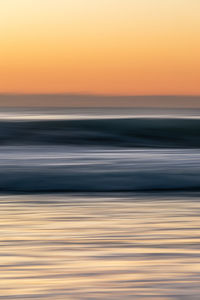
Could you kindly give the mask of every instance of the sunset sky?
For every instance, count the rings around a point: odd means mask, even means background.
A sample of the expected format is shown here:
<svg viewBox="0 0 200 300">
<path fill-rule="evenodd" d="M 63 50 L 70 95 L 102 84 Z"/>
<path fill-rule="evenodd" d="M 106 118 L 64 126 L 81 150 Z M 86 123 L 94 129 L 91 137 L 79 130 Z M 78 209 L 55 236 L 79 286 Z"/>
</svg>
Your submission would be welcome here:
<svg viewBox="0 0 200 300">
<path fill-rule="evenodd" d="M 151 95 L 156 94 L 171 95 L 200 95 L 200 0 L 194 0 L 56 0 L 1 0 L 0 5 L 0 93 L 77 93 L 125 95 Z"/>
</svg>

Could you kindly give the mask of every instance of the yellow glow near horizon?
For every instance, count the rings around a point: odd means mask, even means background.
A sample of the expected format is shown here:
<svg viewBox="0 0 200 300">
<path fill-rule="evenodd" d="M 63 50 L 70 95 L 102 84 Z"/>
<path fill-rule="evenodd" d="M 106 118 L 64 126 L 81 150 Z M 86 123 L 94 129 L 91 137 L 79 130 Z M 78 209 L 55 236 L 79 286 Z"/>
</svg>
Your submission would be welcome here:
<svg viewBox="0 0 200 300">
<path fill-rule="evenodd" d="M 0 92 L 17 93 L 76 93 L 119 94 L 200 94 L 200 19 L 200 0 L 170 0 L 166 1 L 154 0 L 36 0 L 7 0 L 0 3 Z"/>
</svg>

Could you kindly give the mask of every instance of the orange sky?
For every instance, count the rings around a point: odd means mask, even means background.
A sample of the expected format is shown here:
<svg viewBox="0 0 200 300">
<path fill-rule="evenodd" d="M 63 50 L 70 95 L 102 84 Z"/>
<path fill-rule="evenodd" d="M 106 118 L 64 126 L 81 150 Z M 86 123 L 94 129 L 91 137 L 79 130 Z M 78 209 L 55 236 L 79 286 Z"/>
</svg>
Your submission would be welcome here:
<svg viewBox="0 0 200 300">
<path fill-rule="evenodd" d="M 0 2 L 0 93 L 75 93 L 139 95 L 158 94 L 185 94 L 200 95 L 200 0 L 169 0 L 165 1 L 157 0 L 36 0 L 6 0 Z"/>
</svg>

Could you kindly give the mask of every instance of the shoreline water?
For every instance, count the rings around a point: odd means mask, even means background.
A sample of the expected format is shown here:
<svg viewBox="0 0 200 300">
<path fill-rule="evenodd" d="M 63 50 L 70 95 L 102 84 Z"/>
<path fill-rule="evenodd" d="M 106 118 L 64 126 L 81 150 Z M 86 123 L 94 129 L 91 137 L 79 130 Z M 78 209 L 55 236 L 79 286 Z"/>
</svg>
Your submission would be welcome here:
<svg viewBox="0 0 200 300">
<path fill-rule="evenodd" d="M 70 195 L 54 195 L 15 195 L 0 196 L 0 215 L 1 219 L 0 260 L 1 270 L 0 299 L 43 299 L 47 300 L 76 299 L 94 299 L 98 300 L 111 299 L 136 299 L 183 300 L 187 299 L 198 300 L 200 291 L 199 283 L 200 277 L 200 238 L 199 234 L 200 222 L 200 197 L 182 196 L 178 194 L 174 195 L 142 195 L 138 194 L 126 196 L 122 194 L 106 196 Z"/>
</svg>

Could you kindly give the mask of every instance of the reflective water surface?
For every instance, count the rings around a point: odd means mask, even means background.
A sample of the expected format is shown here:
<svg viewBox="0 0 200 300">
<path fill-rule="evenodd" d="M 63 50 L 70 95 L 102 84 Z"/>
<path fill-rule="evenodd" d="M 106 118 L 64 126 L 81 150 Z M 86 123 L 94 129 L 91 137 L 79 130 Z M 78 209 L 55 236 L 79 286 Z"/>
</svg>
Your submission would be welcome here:
<svg viewBox="0 0 200 300">
<path fill-rule="evenodd" d="M 0 299 L 93 299 L 165 299 L 200 299 L 200 204 L 199 197 L 185 196 L 161 196 L 156 194 L 152 195 L 114 196 L 110 197 L 65 195 L 55 196 L 37 196 L 0 196 L 0 203 Z"/>
</svg>

